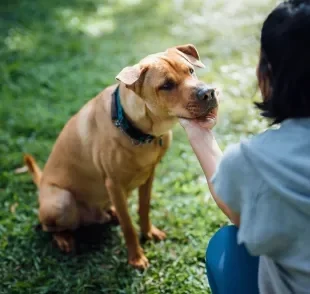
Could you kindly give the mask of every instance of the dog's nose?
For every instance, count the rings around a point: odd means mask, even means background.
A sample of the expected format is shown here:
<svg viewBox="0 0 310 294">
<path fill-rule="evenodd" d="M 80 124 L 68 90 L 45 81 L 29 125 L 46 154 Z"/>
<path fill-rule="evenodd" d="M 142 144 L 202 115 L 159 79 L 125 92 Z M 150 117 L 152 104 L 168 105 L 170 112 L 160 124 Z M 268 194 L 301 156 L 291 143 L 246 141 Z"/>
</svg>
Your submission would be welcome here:
<svg viewBox="0 0 310 294">
<path fill-rule="evenodd" d="M 199 101 L 205 101 L 213 99 L 215 99 L 215 89 L 210 88 L 206 87 L 198 89 L 198 90 L 196 94 Z"/>
</svg>

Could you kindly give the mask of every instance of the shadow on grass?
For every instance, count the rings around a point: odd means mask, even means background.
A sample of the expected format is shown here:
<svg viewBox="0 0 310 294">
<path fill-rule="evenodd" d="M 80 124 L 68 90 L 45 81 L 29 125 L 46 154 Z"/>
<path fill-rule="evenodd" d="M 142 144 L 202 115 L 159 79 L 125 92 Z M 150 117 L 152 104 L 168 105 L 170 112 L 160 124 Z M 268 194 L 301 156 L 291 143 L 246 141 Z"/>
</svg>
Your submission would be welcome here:
<svg viewBox="0 0 310 294">
<path fill-rule="evenodd" d="M 106 247 L 116 242 L 120 243 L 121 241 L 118 235 L 113 228 L 119 225 L 117 222 L 113 222 L 106 224 L 97 224 L 81 227 L 75 231 L 73 234 L 75 242 L 74 255 L 81 255 L 86 254 L 95 250 L 100 250 L 104 246 Z M 52 237 L 52 233 L 43 232 L 41 224 L 37 224 L 39 225 L 34 226 L 34 230 L 42 236 L 45 235 L 45 238 L 49 238 L 55 248 L 58 248 Z"/>
</svg>

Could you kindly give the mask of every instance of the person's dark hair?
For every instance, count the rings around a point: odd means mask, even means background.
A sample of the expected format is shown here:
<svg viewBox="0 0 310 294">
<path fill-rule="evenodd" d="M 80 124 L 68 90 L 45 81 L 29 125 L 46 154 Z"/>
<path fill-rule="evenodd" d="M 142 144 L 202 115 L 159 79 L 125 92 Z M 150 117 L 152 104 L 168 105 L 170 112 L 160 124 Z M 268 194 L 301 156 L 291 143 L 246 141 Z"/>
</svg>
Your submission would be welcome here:
<svg viewBox="0 0 310 294">
<path fill-rule="evenodd" d="M 261 56 L 258 68 L 258 79 L 260 85 L 267 85 L 267 88 L 262 89 L 263 98 L 263 102 L 255 103 L 258 108 L 262 111 L 262 116 L 273 119 L 273 124 L 279 123 L 288 118 L 295 118 L 310 117 L 310 0 L 293 0 L 283 2 L 273 10 L 264 22 L 261 34 Z"/>
</svg>

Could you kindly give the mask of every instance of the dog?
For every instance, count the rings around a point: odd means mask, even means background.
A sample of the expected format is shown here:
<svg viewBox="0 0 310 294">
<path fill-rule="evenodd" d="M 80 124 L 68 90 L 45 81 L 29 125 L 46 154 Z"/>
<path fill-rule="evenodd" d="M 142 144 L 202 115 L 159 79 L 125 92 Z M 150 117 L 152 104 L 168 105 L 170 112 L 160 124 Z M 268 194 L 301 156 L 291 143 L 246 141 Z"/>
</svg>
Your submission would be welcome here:
<svg viewBox="0 0 310 294">
<path fill-rule="evenodd" d="M 68 253 L 74 249 L 73 231 L 82 226 L 97 223 L 106 223 L 116 216 L 120 224 L 125 240 L 128 252 L 128 261 L 134 268 L 145 269 L 150 263 L 145 256 L 128 211 L 127 198 L 134 189 L 139 189 L 139 222 L 142 235 L 147 239 L 164 240 L 167 235 L 152 224 L 149 217 L 151 193 L 155 169 L 171 144 L 173 126 L 178 122 L 178 118 L 203 119 L 217 107 L 217 90 L 198 79 L 194 67 L 204 68 L 195 45 L 187 44 L 169 48 L 165 51 L 147 56 L 135 65 L 126 67 L 116 76 L 117 83 L 108 87 L 87 103 L 67 122 L 57 138 L 43 171 L 39 167 L 32 155 L 26 154 L 24 160 L 39 191 L 39 221 L 44 231 L 52 232 L 54 239 L 60 250 Z"/>
</svg>

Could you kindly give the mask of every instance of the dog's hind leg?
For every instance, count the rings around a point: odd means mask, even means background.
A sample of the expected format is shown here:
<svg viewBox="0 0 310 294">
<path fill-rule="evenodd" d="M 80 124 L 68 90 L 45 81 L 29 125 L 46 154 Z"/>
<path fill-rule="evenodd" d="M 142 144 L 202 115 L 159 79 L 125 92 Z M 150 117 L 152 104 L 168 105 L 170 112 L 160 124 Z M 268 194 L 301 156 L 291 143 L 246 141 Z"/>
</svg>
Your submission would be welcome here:
<svg viewBox="0 0 310 294">
<path fill-rule="evenodd" d="M 43 185 L 40 190 L 39 201 L 39 219 L 42 225 L 42 229 L 45 231 L 52 232 L 55 240 L 60 250 L 68 253 L 74 249 L 74 244 L 73 231 L 80 225 L 80 217 L 77 203 L 71 192 L 52 185 Z"/>
</svg>

